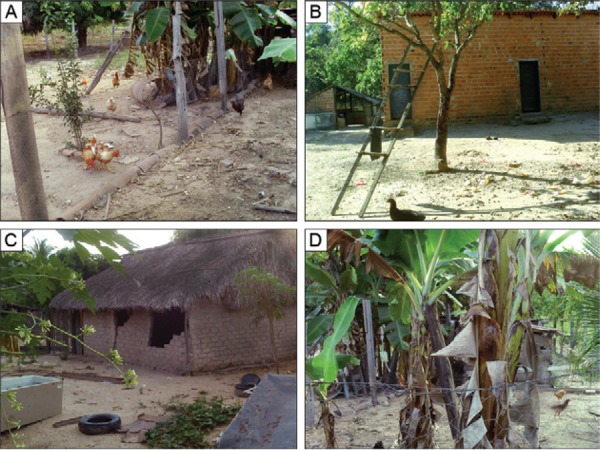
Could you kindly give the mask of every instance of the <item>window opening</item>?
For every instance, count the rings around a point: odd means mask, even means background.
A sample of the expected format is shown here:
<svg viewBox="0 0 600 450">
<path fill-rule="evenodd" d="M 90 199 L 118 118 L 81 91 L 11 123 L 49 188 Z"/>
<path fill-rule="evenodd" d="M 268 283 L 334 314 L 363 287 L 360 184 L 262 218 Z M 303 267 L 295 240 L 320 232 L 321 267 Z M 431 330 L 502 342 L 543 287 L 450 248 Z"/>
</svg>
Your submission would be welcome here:
<svg viewBox="0 0 600 450">
<path fill-rule="evenodd" d="M 177 308 L 159 312 L 156 311 L 152 312 L 152 318 L 149 345 L 155 347 L 164 348 L 164 346 L 170 342 L 175 335 L 179 335 L 185 331 L 185 312 Z"/>
</svg>

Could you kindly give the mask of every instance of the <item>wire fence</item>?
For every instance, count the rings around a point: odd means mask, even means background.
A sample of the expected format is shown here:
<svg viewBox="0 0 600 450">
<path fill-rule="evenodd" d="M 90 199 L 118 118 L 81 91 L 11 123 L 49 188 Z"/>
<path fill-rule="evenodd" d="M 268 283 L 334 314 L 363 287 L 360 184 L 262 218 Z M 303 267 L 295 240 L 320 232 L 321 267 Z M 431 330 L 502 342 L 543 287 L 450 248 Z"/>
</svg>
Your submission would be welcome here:
<svg viewBox="0 0 600 450">
<path fill-rule="evenodd" d="M 330 409 L 339 421 L 353 424 L 347 428 L 342 428 L 335 434 L 342 439 L 352 439 L 348 442 L 337 442 L 341 448 L 370 447 L 379 440 L 388 448 L 398 448 L 402 427 L 409 428 L 403 421 L 401 410 L 411 396 L 430 395 L 431 403 L 419 402 L 432 406 L 426 414 L 430 414 L 436 436 L 436 445 L 443 447 L 454 447 L 455 443 L 451 438 L 448 416 L 448 391 L 457 409 L 457 420 L 465 419 L 462 410 L 468 404 L 469 411 L 473 402 L 464 403 L 464 399 L 476 392 L 484 405 L 490 398 L 500 399 L 509 419 L 505 433 L 510 432 L 510 444 L 522 447 L 539 447 L 540 416 L 544 416 L 546 421 L 560 416 L 567 408 L 574 392 L 600 394 L 600 370 L 595 369 L 554 375 L 512 382 L 488 388 L 481 387 L 469 388 L 469 382 L 453 389 L 430 386 L 412 389 L 402 384 L 371 383 L 367 381 L 337 381 L 330 383 L 309 380 L 305 383 L 307 407 L 306 426 L 316 430 L 322 420 L 314 389 L 328 384 L 328 398 L 331 402 Z M 577 419 L 577 438 L 583 442 L 600 442 L 600 417 L 590 414 Z M 477 413 L 469 416 L 468 421 L 462 423 L 461 438 L 469 435 L 462 433 L 481 416 Z M 578 401 L 587 401 L 592 407 L 598 396 L 581 396 Z M 355 398 L 357 402 L 341 403 L 337 400 L 343 396 Z M 393 403 L 399 412 L 395 413 L 386 408 Z M 354 429 L 373 431 L 370 433 L 354 433 Z M 425 436 L 417 433 L 413 439 L 425 439 Z M 569 388 L 553 387 L 553 385 L 569 385 Z M 310 441 L 315 442 L 320 435 L 316 434 Z M 369 409 L 368 413 L 360 415 L 360 411 Z M 571 404 L 570 413 L 575 414 L 575 410 Z M 375 403 L 366 400 L 370 395 Z M 502 433 L 497 424 L 496 432 Z M 556 398 L 549 396 L 551 391 Z M 486 396 L 485 391 L 493 393 Z M 542 440 L 547 438 L 545 433 Z"/>
</svg>

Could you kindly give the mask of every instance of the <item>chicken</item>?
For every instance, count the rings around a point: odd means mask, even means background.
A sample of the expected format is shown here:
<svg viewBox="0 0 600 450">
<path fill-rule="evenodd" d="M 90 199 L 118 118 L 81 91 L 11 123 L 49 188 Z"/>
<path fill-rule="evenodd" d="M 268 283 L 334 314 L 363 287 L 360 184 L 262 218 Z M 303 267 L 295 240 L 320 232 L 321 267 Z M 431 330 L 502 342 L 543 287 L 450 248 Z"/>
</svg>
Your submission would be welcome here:
<svg viewBox="0 0 600 450">
<path fill-rule="evenodd" d="M 120 80 L 118 72 L 115 72 L 114 76 L 113 77 L 112 83 L 114 88 L 115 88 L 119 87 L 120 83 Z"/>
<path fill-rule="evenodd" d="M 107 101 L 106 106 L 108 110 L 114 113 L 116 111 L 117 107 L 116 103 L 115 102 L 111 96 Z"/>
<path fill-rule="evenodd" d="M 101 170 L 105 166 L 107 171 L 111 171 L 108 165 L 114 157 L 119 157 L 120 153 L 118 149 L 114 149 L 112 145 L 104 143 L 99 146 L 99 148 L 96 153 L 96 160 L 100 162 L 98 169 Z"/>
<path fill-rule="evenodd" d="M 558 400 L 562 400 L 563 396 L 567 393 L 567 390 L 565 388 L 554 393 L 554 396 L 557 397 Z"/>
<path fill-rule="evenodd" d="M 88 81 L 87 79 L 83 79 L 79 84 L 81 86 L 88 86 Z"/>
<path fill-rule="evenodd" d="M 82 151 L 82 157 L 86 164 L 85 169 L 87 170 L 94 167 L 95 159 L 95 152 L 92 146 L 89 142 L 89 139 L 88 142 L 84 147 Z"/>
<path fill-rule="evenodd" d="M 230 101 L 232 106 L 235 111 L 239 112 L 240 116 L 242 115 L 244 108 L 244 99 L 237 96 Z"/>
<path fill-rule="evenodd" d="M 424 221 L 426 217 L 422 214 L 408 210 L 401 210 L 397 208 L 395 200 L 390 198 L 386 202 L 390 203 L 390 207 L 389 214 L 392 221 Z"/>
<path fill-rule="evenodd" d="M 271 74 L 269 73 L 268 72 L 263 82 L 263 86 L 265 90 L 271 91 L 273 87 L 273 83 Z"/>
<path fill-rule="evenodd" d="M 560 417 L 560 415 L 566 408 L 567 407 L 570 400 L 571 399 L 566 399 L 563 403 L 556 405 L 551 406 L 551 407 L 555 412 L 555 417 Z"/>
</svg>

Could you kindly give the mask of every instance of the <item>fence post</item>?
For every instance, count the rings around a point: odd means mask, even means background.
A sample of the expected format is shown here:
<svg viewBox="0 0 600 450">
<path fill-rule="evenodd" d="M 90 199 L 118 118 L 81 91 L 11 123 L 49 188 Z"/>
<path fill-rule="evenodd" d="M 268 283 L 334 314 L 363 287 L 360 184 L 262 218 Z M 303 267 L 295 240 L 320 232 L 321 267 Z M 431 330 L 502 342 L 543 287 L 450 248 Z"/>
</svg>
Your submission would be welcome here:
<svg viewBox="0 0 600 450">
<path fill-rule="evenodd" d="M 363 299 L 362 302 L 365 327 L 365 338 L 367 345 L 367 351 L 368 373 L 372 404 L 374 406 L 378 404 L 377 398 L 376 387 L 375 355 L 374 342 L 374 337 L 372 320 L 371 301 Z"/>
</svg>

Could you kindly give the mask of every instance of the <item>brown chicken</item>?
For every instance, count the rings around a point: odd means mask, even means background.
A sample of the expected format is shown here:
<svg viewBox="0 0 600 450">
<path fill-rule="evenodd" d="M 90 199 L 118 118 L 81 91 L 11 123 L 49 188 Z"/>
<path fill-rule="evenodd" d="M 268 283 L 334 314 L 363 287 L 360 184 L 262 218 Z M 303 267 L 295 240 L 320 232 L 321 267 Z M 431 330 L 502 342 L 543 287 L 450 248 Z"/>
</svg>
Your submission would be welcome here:
<svg viewBox="0 0 600 450">
<path fill-rule="evenodd" d="M 79 84 L 81 86 L 88 86 L 88 81 L 87 79 L 83 79 Z"/>
<path fill-rule="evenodd" d="M 425 215 L 409 210 L 401 210 L 397 208 L 395 200 L 390 198 L 386 202 L 390 203 L 390 207 L 389 214 L 392 221 L 425 221 Z"/>
<path fill-rule="evenodd" d="M 115 73 L 112 80 L 113 87 L 115 88 L 119 87 L 120 83 L 120 80 L 118 72 L 115 72 Z"/>
<path fill-rule="evenodd" d="M 231 104 L 234 110 L 238 112 L 239 112 L 240 116 L 242 115 L 244 108 L 244 99 L 236 96 L 236 97 L 231 100 Z"/>
<path fill-rule="evenodd" d="M 116 103 L 115 102 L 111 96 L 107 101 L 106 106 L 108 110 L 114 113 L 116 111 L 117 107 Z"/>
<path fill-rule="evenodd" d="M 570 400 L 571 399 L 566 399 L 563 403 L 556 405 L 551 406 L 551 407 L 555 412 L 555 417 L 560 417 L 560 415 L 567 407 Z"/>
<path fill-rule="evenodd" d="M 563 396 L 567 393 L 567 390 L 565 388 L 554 393 L 554 396 L 557 397 L 558 400 L 562 400 Z"/>
<path fill-rule="evenodd" d="M 82 157 L 86 164 L 85 169 L 87 170 L 94 167 L 95 159 L 95 152 L 92 146 L 89 142 L 89 139 L 88 142 L 84 147 L 82 151 Z"/>
<path fill-rule="evenodd" d="M 112 160 L 113 158 L 121 156 L 118 149 L 114 149 L 111 144 L 101 144 L 98 149 L 96 153 L 96 160 L 100 162 L 98 169 L 101 170 L 104 166 L 107 171 L 111 171 L 108 165 Z"/>
<path fill-rule="evenodd" d="M 271 74 L 269 73 L 268 72 L 263 82 L 263 86 L 265 90 L 271 91 L 273 87 L 273 83 Z"/>
</svg>

